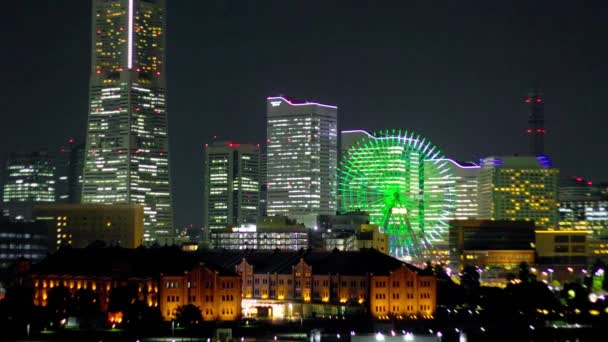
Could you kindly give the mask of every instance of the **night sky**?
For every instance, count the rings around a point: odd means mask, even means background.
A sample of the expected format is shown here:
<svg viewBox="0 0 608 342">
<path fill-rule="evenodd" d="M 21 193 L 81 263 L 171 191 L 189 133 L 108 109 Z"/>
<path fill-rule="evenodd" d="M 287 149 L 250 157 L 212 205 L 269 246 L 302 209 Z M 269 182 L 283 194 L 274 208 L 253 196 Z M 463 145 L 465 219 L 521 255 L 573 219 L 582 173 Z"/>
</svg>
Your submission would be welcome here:
<svg viewBox="0 0 608 342">
<path fill-rule="evenodd" d="M 339 106 L 340 128 L 386 129 L 400 128 L 414 131 L 431 139 L 448 157 L 472 161 L 486 155 L 526 152 L 527 113 L 523 101 L 529 87 L 537 80 L 545 93 L 546 149 L 555 164 L 565 175 L 579 175 L 595 181 L 608 179 L 608 161 L 605 134 L 608 123 L 608 20 L 607 1 L 326 1 L 168 0 L 168 33 L 167 66 L 171 156 L 176 225 L 202 224 L 202 146 L 214 136 L 244 142 L 259 142 L 265 140 L 265 97 L 281 93 L 297 100 L 313 100 Z M 87 117 L 90 50 L 90 3 L 86 0 L 26 0 L 5 2 L 0 17 L 2 40 L 0 94 L 0 156 L 12 151 L 45 148 L 56 150 L 70 137 L 84 139 Z"/>
</svg>

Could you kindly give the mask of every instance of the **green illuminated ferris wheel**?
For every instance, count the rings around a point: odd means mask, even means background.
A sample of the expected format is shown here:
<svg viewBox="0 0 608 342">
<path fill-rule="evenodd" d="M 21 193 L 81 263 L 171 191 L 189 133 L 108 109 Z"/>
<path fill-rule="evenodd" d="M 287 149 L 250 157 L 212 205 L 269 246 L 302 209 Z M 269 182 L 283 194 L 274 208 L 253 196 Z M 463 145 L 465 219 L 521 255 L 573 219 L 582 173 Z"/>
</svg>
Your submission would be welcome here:
<svg viewBox="0 0 608 342">
<path fill-rule="evenodd" d="M 339 171 L 338 190 L 342 210 L 347 211 L 361 210 L 369 213 L 371 223 L 379 226 L 390 237 L 390 254 L 401 259 L 421 261 L 432 256 L 437 244 L 446 243 L 449 221 L 455 208 L 455 194 L 452 173 L 448 162 L 437 148 L 424 138 L 407 131 L 388 130 L 372 133 L 366 133 L 352 146 L 347 150 L 340 163 Z"/>
</svg>

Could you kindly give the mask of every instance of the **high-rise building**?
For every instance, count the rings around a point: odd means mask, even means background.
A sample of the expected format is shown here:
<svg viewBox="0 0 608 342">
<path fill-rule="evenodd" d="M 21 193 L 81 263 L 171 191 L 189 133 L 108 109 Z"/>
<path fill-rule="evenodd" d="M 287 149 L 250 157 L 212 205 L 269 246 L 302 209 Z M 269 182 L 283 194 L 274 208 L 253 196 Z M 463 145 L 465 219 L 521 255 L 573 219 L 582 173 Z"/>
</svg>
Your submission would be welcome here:
<svg viewBox="0 0 608 342">
<path fill-rule="evenodd" d="M 260 194 L 259 195 L 259 204 L 258 217 L 267 216 L 267 145 L 263 144 L 260 148 L 259 169 Z"/>
<path fill-rule="evenodd" d="M 204 187 L 204 208 L 205 212 L 204 221 L 204 227 L 211 230 L 230 228 L 249 223 L 255 223 L 258 216 L 260 191 L 259 178 L 260 145 L 233 143 L 235 142 L 216 142 L 205 146 Z"/>
<path fill-rule="evenodd" d="M 145 242 L 172 243 L 174 238 L 169 167 L 165 66 L 165 49 L 166 17 L 164 0 L 93 0 L 92 45 L 89 97 L 90 102 L 83 183 L 83 203 L 122 204 L 140 204 L 144 206 L 145 220 Z"/>
<path fill-rule="evenodd" d="M 511 156 L 513 157 L 490 157 L 483 159 L 478 180 L 478 205 L 479 219 L 533 221 L 538 228 L 556 228 L 558 223 L 558 190 L 559 170 L 551 167 L 551 164 L 545 156 L 533 157 Z"/>
<path fill-rule="evenodd" d="M 544 103 L 543 94 L 536 88 L 531 90 L 525 100 L 525 102 L 528 106 L 528 125 L 527 134 L 529 138 L 529 154 L 532 156 L 540 156 L 545 154 L 544 147 L 544 136 L 546 132 L 544 125 L 544 115 L 543 111 Z"/>
<path fill-rule="evenodd" d="M 70 138 L 67 145 L 62 146 L 57 161 L 56 201 L 62 203 L 69 203 L 74 204 L 81 203 L 83 170 L 84 166 L 84 156 L 85 144 L 76 142 L 74 138 Z"/>
<path fill-rule="evenodd" d="M 267 102 L 267 149 L 268 215 L 288 215 L 310 227 L 315 224 L 317 216 L 321 214 L 335 214 L 337 209 L 336 198 L 337 138 L 337 107 L 311 102 L 295 102 L 282 97 L 268 97 Z"/>
<path fill-rule="evenodd" d="M 428 174 L 426 181 L 429 191 L 434 192 L 453 191 L 455 194 L 454 210 L 448 214 L 449 220 L 464 220 L 477 218 L 478 204 L 477 194 L 478 188 L 478 182 L 477 178 L 480 169 L 480 165 L 470 162 L 460 162 L 450 159 L 444 158 L 440 160 L 447 162 L 449 167 L 449 171 L 442 174 Z M 430 219 L 442 220 L 447 219 L 442 215 L 437 215 L 438 211 L 430 211 Z M 437 160 L 425 160 L 425 164 L 431 164 L 437 162 Z M 424 168 L 427 172 L 428 168 Z"/>
<path fill-rule="evenodd" d="M 32 209 L 35 204 L 54 202 L 56 194 L 55 164 L 53 158 L 45 151 L 41 151 L 30 153 L 19 153 L 11 154 L 6 164 L 2 203 L 3 215 L 15 220 L 30 220 L 32 217 Z"/>
</svg>

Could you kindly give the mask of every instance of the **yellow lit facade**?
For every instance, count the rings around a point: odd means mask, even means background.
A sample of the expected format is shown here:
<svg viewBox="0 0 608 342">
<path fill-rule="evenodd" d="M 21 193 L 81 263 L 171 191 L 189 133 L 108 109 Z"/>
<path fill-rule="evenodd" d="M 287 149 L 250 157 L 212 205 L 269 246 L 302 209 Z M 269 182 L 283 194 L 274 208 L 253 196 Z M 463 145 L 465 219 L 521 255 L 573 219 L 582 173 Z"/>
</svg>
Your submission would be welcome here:
<svg viewBox="0 0 608 342">
<path fill-rule="evenodd" d="M 360 225 L 360 230 L 356 241 L 357 245 L 357 249 L 368 248 L 372 248 L 383 253 L 388 254 L 389 252 L 389 239 L 388 235 L 383 233 L 379 231 L 379 226 L 375 225 L 367 224 Z"/>
<path fill-rule="evenodd" d="M 514 157 L 490 157 L 483 160 L 482 167 L 479 173 L 478 188 L 479 200 L 478 207 L 480 219 L 522 221 L 530 221 L 535 223 L 537 227 L 554 228 L 558 225 L 558 188 L 559 170 L 551 168 L 546 160 L 541 158 L 512 156 Z"/>
<path fill-rule="evenodd" d="M 245 256 L 236 267 L 243 285 L 243 317 L 279 319 L 305 317 L 326 317 L 336 315 L 362 314 L 366 313 L 375 319 L 397 319 L 432 318 L 436 308 L 436 281 L 434 275 L 424 275 L 407 265 L 396 262 L 390 272 L 378 271 L 374 274 L 373 266 L 360 264 L 361 269 L 355 271 L 351 268 L 338 266 L 344 260 L 362 252 L 338 252 L 301 255 L 291 252 Z M 361 256 L 367 253 L 379 254 L 378 251 L 366 250 Z"/>
<path fill-rule="evenodd" d="M 589 240 L 592 235 L 592 231 L 578 230 L 536 230 L 536 249 L 539 263 L 550 264 L 569 264 L 586 265 L 589 253 Z"/>
<path fill-rule="evenodd" d="M 144 223 L 144 214 L 143 207 L 139 205 L 131 205 L 125 204 L 119 205 L 83 204 L 49 204 L 35 207 L 33 213 L 35 219 L 46 224 L 49 232 L 49 250 L 53 251 L 62 246 L 71 246 L 75 248 L 83 248 L 95 241 L 102 241 L 109 245 L 114 245 L 129 248 L 135 248 L 143 245 Z"/>
<path fill-rule="evenodd" d="M 190 304 L 199 307 L 204 321 L 223 321 L 240 319 L 241 313 L 241 278 L 236 275 L 222 275 L 215 271 L 200 265 L 181 275 L 161 275 L 160 298 L 160 307 L 163 320 L 175 320 L 178 307 Z"/>
</svg>

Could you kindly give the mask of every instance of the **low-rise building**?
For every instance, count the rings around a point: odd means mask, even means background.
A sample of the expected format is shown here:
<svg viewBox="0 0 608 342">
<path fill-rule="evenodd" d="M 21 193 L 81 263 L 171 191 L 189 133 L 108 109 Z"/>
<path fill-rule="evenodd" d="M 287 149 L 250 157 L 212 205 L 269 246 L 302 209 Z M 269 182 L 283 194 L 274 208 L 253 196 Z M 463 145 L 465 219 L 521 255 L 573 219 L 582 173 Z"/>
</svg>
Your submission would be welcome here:
<svg viewBox="0 0 608 342">
<path fill-rule="evenodd" d="M 31 274 L 34 288 L 34 306 L 48 306 L 51 289 L 61 286 L 69 291 L 70 296 L 75 296 L 78 290 L 90 290 L 98 301 L 102 312 L 116 316 L 117 313 L 108 312 L 112 291 L 122 287 L 136 289 L 131 300 L 141 302 L 150 307 L 158 308 L 163 319 L 172 320 L 176 318 L 177 309 L 181 306 L 192 304 L 200 309 L 204 320 L 210 321 L 239 319 L 241 314 L 241 278 L 235 272 L 224 268 L 213 262 L 204 262 L 200 256 L 184 252 L 175 247 L 126 249 L 117 247 L 103 248 L 90 247 L 85 249 L 63 248 L 33 267 Z"/>
<path fill-rule="evenodd" d="M 101 310 L 112 317 L 121 317 L 122 313 L 109 311 L 112 299 L 111 293 L 122 286 L 136 290 L 132 293 L 131 303 L 138 301 L 148 306 L 157 308 L 164 320 L 174 320 L 180 307 L 191 304 L 199 308 L 205 321 L 221 321 L 236 320 L 242 317 L 277 319 L 366 315 L 376 319 L 398 319 L 431 318 L 436 310 L 436 278 L 432 274 L 372 249 L 350 252 L 335 251 L 325 252 L 304 250 L 296 251 L 229 251 L 185 252 L 175 247 L 126 249 L 117 247 L 99 248 L 92 246 L 84 249 L 62 248 L 34 267 L 31 273 L 34 286 L 34 305 L 45 306 L 49 304 L 52 288 L 62 286 L 74 297 L 79 290 L 90 290 L 101 305 Z"/>
<path fill-rule="evenodd" d="M 34 207 L 33 216 L 35 220 L 46 225 L 49 236 L 49 250 L 53 251 L 63 246 L 71 246 L 75 248 L 83 248 L 96 241 L 102 241 L 106 244 L 128 248 L 135 248 L 143 244 L 144 224 L 144 211 L 142 206 L 134 204 L 117 204 L 113 205 L 95 204 L 47 204 Z"/>
<path fill-rule="evenodd" d="M 482 220 L 454 220 L 450 222 L 449 238 L 450 266 L 460 270 L 467 264 L 473 265 L 483 268 L 493 268 L 507 270 L 515 269 L 522 261 L 532 265 L 535 261 L 535 253 L 534 244 L 535 240 L 534 229 L 534 223 L 530 221 L 504 221 Z"/>
<path fill-rule="evenodd" d="M 14 221 L 12 222 L 0 217 L 0 269 L 5 269 L 11 266 L 18 259 L 23 258 L 35 263 L 40 261 L 45 258 L 48 252 L 48 235 L 46 226 L 34 222 Z"/>
<path fill-rule="evenodd" d="M 436 309 L 436 281 L 434 276 L 373 249 L 364 249 L 360 251 L 347 252 L 335 250 L 331 252 L 321 251 L 308 251 L 290 252 L 284 251 L 262 252 L 251 251 L 229 255 L 223 254 L 226 265 L 234 265 L 241 277 L 243 317 L 280 319 L 287 318 L 368 315 L 377 319 L 431 318 Z"/>
<path fill-rule="evenodd" d="M 539 264 L 552 265 L 586 265 L 588 260 L 589 252 L 588 243 L 589 239 L 592 235 L 592 231 L 578 230 L 536 230 L 536 242 L 537 260 Z"/>
</svg>

